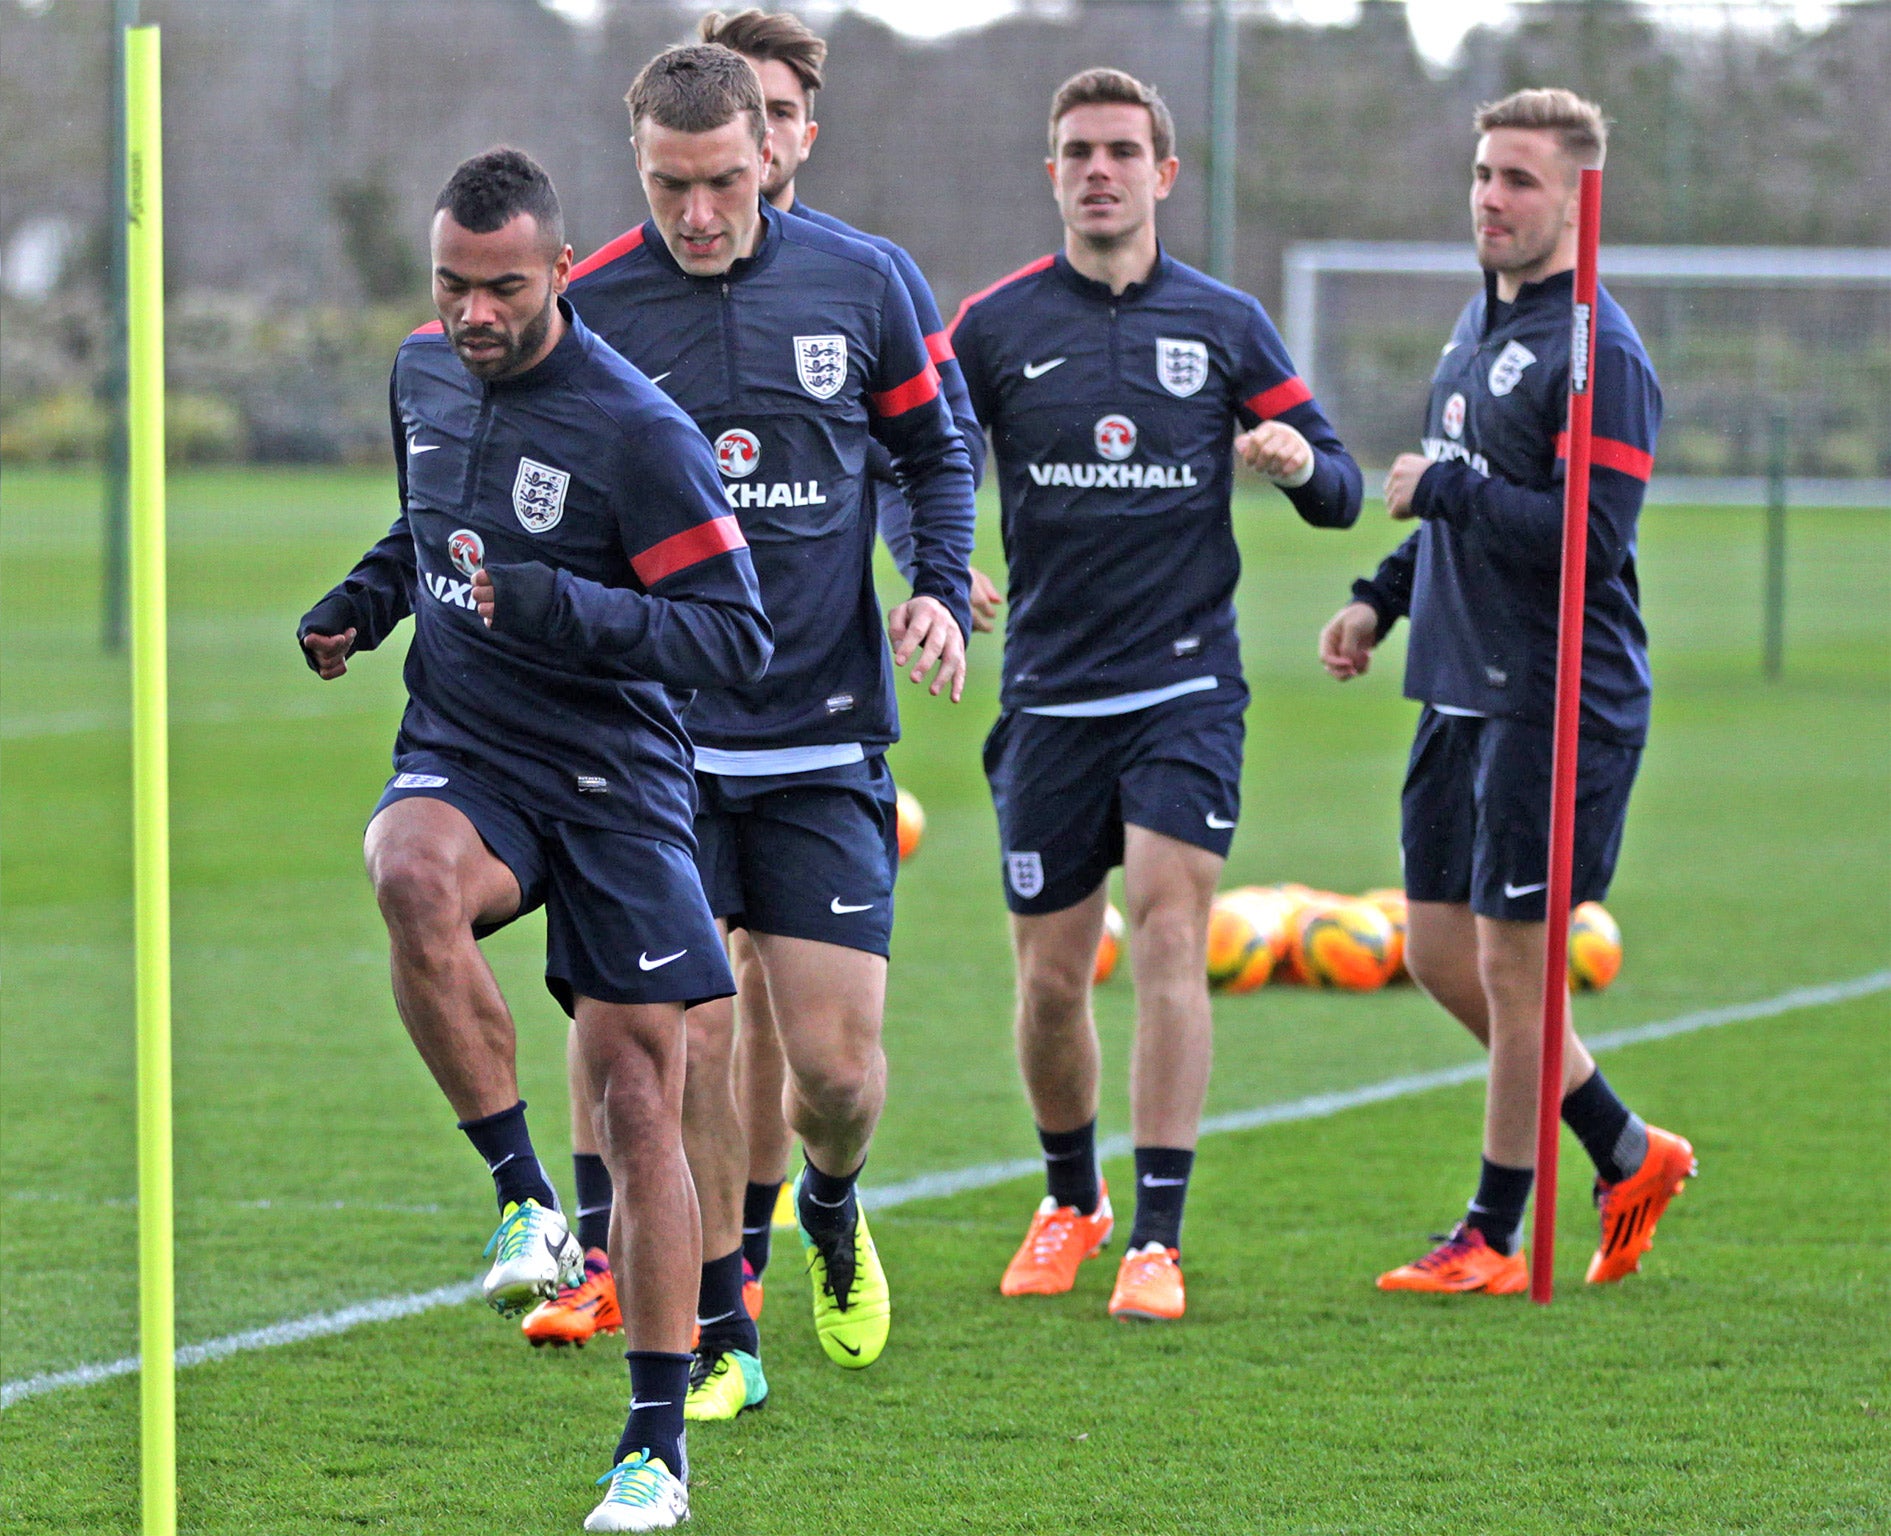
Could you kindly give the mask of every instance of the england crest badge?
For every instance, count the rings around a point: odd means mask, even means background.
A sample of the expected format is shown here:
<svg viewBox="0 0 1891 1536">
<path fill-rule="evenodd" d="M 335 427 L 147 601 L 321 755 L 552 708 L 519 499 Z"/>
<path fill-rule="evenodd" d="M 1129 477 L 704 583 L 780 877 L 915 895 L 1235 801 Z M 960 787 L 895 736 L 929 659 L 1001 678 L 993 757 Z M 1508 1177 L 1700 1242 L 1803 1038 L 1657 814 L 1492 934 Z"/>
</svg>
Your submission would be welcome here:
<svg viewBox="0 0 1891 1536">
<path fill-rule="evenodd" d="M 1157 377 L 1166 391 L 1179 398 L 1188 398 L 1199 392 L 1208 378 L 1209 362 L 1206 345 L 1199 341 L 1157 337 Z"/>
<path fill-rule="evenodd" d="M 570 477 L 568 472 L 522 457 L 519 463 L 512 494 L 515 512 L 522 526 L 530 533 L 541 534 L 549 531 L 561 521 Z"/>
<path fill-rule="evenodd" d="M 1488 377 L 1489 392 L 1494 396 L 1503 397 L 1513 391 L 1527 368 L 1537 360 L 1536 354 L 1519 342 L 1512 340 L 1505 347 L 1491 366 Z"/>
<path fill-rule="evenodd" d="M 1039 894 L 1043 890 L 1044 879 L 1041 855 L 1037 852 L 1008 852 L 1006 854 L 1007 872 L 1012 889 L 1020 898 L 1029 899 Z"/>
<path fill-rule="evenodd" d="M 794 337 L 797 374 L 802 385 L 815 399 L 828 400 L 840 392 L 847 379 L 848 357 L 846 336 L 839 334 Z"/>
</svg>

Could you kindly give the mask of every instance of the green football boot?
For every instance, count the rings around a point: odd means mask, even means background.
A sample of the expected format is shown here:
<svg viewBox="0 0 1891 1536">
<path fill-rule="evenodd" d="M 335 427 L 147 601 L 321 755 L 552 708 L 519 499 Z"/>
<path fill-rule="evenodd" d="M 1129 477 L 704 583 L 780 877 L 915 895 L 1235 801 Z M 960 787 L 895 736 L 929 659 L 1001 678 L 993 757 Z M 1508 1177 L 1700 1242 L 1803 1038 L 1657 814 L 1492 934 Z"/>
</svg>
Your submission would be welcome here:
<svg viewBox="0 0 1891 1536">
<path fill-rule="evenodd" d="M 846 1369 L 863 1369 L 873 1364 L 882 1354 L 890 1332 L 891 1305 L 889 1288 L 862 1206 L 856 1194 L 856 1222 L 850 1239 L 829 1247 L 815 1240 L 797 1219 L 806 1268 L 810 1277 L 813 1317 L 817 1338 L 831 1361 Z M 798 1209 L 800 1181 L 796 1187 Z"/>
<path fill-rule="evenodd" d="M 711 1348 L 699 1352 L 692 1367 L 684 1419 L 697 1422 L 734 1420 L 744 1411 L 764 1407 L 768 1389 L 760 1360 L 745 1350 Z"/>
</svg>

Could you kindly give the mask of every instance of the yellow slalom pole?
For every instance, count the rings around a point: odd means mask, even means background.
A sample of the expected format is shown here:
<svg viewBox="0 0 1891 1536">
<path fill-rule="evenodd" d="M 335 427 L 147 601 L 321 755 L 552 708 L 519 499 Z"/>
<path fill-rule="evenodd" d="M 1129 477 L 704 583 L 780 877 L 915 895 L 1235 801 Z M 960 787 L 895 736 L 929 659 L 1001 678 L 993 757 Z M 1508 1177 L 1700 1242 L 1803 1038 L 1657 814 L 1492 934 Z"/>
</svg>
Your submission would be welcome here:
<svg viewBox="0 0 1891 1536">
<path fill-rule="evenodd" d="M 176 1529 L 173 1176 L 166 570 L 161 108 L 159 28 L 148 26 L 126 29 L 127 184 L 131 558 L 130 606 L 132 655 L 141 1381 L 141 1486 L 144 1536 L 174 1536 Z"/>
</svg>

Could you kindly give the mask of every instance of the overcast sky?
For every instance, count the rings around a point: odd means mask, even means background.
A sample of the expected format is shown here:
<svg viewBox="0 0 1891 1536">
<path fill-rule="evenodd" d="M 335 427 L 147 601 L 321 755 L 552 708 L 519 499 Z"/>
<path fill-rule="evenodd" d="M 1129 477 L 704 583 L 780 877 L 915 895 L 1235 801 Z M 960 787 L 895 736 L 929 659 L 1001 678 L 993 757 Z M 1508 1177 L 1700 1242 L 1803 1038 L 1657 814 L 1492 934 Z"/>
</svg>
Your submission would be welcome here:
<svg viewBox="0 0 1891 1536">
<path fill-rule="evenodd" d="M 1058 0 L 844 0 L 810 0 L 795 7 L 818 19 L 850 8 L 878 18 L 900 30 L 916 37 L 937 37 L 982 25 L 1025 9 L 1055 15 Z M 1717 28 L 1731 19 L 1751 24 L 1772 25 L 1789 22 L 1813 31 L 1828 23 L 1834 4 L 1803 0 L 1653 0 L 1649 7 L 1676 21 Z M 1501 21 L 1514 6 L 1530 0 L 1406 0 L 1413 36 L 1422 54 L 1439 64 L 1448 62 L 1466 33 L 1476 26 Z M 1263 6 L 1251 2 L 1243 7 L 1317 24 L 1348 24 L 1358 12 L 1358 0 L 1270 0 Z M 544 0 L 552 8 L 579 19 L 595 13 L 602 0 Z"/>
</svg>

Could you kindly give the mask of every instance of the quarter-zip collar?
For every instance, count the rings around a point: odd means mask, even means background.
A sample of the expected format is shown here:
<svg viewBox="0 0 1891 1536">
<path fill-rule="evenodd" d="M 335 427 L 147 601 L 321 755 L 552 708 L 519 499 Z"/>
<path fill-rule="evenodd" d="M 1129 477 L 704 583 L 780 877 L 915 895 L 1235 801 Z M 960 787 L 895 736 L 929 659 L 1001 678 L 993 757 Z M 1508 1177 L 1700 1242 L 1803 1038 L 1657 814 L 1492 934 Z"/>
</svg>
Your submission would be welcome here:
<svg viewBox="0 0 1891 1536">
<path fill-rule="evenodd" d="M 1573 299 L 1574 268 L 1551 274 L 1538 282 L 1521 284 L 1516 297 L 1506 308 L 1508 321 L 1539 309 L 1554 307 L 1567 308 Z M 1500 301 L 1497 296 L 1497 274 L 1488 271 L 1484 273 L 1485 303 L 1482 331 L 1488 337 Z"/>
<path fill-rule="evenodd" d="M 565 380 L 579 363 L 587 350 L 591 333 L 584 327 L 566 298 L 561 295 L 555 301 L 564 320 L 564 333 L 546 356 L 527 371 L 499 379 L 478 381 L 487 395 L 518 393 L 556 385 Z"/>
<path fill-rule="evenodd" d="M 780 245 L 783 214 L 768 204 L 765 199 L 760 202 L 761 229 L 754 254 L 735 261 L 726 272 L 712 275 L 689 274 L 677 261 L 652 219 L 645 221 L 643 246 L 662 267 L 691 283 L 709 286 L 738 283 L 764 269 L 772 260 Z"/>
<path fill-rule="evenodd" d="M 1055 255 L 1054 269 L 1061 281 L 1079 296 L 1111 306 L 1126 306 L 1139 302 L 1157 289 L 1169 273 L 1172 263 L 1164 247 L 1158 242 L 1157 257 L 1147 278 L 1141 282 L 1128 285 L 1119 293 L 1114 293 L 1107 284 L 1088 277 L 1076 270 L 1061 250 Z"/>
</svg>

